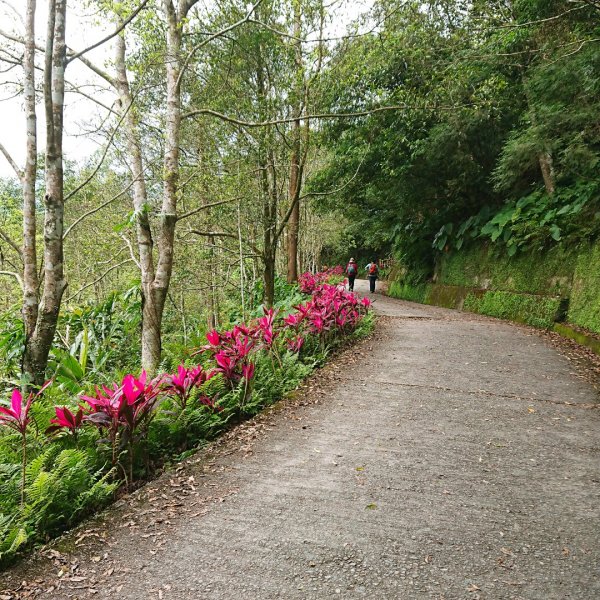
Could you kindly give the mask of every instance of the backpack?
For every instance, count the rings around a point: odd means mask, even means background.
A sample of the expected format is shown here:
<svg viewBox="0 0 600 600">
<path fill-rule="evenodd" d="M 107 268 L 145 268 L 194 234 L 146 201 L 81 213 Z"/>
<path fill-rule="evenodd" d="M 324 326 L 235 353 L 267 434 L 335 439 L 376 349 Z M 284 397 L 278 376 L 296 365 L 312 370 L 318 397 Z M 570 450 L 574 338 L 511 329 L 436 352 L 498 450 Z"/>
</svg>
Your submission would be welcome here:
<svg viewBox="0 0 600 600">
<path fill-rule="evenodd" d="M 377 275 L 378 273 L 378 267 L 376 263 L 371 263 L 369 270 L 369 275 Z"/>
<path fill-rule="evenodd" d="M 347 273 L 349 276 L 353 276 L 356 275 L 356 270 L 357 272 L 356 265 L 353 263 L 349 263 L 347 269 Z"/>
</svg>

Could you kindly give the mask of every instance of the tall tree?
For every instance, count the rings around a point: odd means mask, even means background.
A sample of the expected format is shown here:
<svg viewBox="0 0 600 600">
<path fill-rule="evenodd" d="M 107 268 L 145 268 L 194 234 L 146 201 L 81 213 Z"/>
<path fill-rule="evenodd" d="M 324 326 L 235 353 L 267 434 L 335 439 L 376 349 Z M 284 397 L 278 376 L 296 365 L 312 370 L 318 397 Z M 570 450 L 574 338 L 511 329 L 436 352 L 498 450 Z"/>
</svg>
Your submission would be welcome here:
<svg viewBox="0 0 600 600">
<path fill-rule="evenodd" d="M 22 369 L 27 380 L 38 384 L 43 381 L 49 352 L 53 342 L 63 294 L 67 286 L 64 274 L 63 239 L 64 211 L 63 178 L 63 134 L 66 50 L 65 42 L 67 7 L 66 0 L 49 0 L 43 74 L 43 93 L 46 134 L 44 177 L 44 208 L 42 276 L 41 293 L 38 272 L 36 240 L 36 187 L 37 165 L 37 132 L 35 108 L 36 101 L 35 26 L 36 0 L 27 0 L 24 37 L 15 39 L 25 47 L 22 60 L 24 98 L 26 117 L 26 152 L 25 167 L 22 171 L 3 148 L 4 153 L 9 159 L 21 181 L 23 197 L 23 243 L 20 253 L 23 266 L 22 286 L 23 290 L 23 306 L 22 311 L 25 330 L 25 344 Z"/>
</svg>

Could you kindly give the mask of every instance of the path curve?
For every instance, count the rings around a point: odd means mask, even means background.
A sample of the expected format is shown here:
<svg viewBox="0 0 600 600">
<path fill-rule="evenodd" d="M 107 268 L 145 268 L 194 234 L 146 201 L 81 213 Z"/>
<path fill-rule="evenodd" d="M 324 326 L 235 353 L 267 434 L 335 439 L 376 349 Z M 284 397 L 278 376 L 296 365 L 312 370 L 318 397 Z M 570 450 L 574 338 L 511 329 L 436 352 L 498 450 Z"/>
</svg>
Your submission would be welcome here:
<svg viewBox="0 0 600 600">
<path fill-rule="evenodd" d="M 344 353 L 309 382 L 294 401 L 239 428 L 219 443 L 207 457 L 205 452 L 152 483 L 116 508 L 101 522 L 87 524 L 50 549 L 5 574 L 0 588 L 14 589 L 26 581 L 17 597 L 192 600 L 327 599 L 591 599 L 600 598 L 600 412 L 595 391 L 573 373 L 572 365 L 535 333 L 496 320 L 374 296 L 380 319 L 375 336 Z"/>
</svg>

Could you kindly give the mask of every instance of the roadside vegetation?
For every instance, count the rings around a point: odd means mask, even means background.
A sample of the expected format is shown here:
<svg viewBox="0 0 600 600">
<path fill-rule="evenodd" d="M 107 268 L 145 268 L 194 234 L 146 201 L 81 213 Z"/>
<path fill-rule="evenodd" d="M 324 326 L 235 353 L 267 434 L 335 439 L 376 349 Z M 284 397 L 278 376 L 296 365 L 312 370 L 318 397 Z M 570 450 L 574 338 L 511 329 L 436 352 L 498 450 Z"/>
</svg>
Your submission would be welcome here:
<svg viewBox="0 0 600 600">
<path fill-rule="evenodd" d="M 32 543 L 45 541 L 103 507 L 121 493 L 135 488 L 168 462 L 181 459 L 230 426 L 259 412 L 292 390 L 339 345 L 368 331 L 372 322 L 368 301 L 344 290 L 338 268 L 327 272 L 300 276 L 300 286 L 289 286 L 277 309 L 261 307 L 255 318 L 227 329 L 209 330 L 204 345 L 188 349 L 173 372 L 162 372 L 151 378 L 147 373 L 83 372 L 89 354 L 99 350 L 88 338 L 78 354 L 63 354 L 52 379 L 38 391 L 24 395 L 16 388 L 0 406 L 0 564 L 4 564 Z"/>
</svg>

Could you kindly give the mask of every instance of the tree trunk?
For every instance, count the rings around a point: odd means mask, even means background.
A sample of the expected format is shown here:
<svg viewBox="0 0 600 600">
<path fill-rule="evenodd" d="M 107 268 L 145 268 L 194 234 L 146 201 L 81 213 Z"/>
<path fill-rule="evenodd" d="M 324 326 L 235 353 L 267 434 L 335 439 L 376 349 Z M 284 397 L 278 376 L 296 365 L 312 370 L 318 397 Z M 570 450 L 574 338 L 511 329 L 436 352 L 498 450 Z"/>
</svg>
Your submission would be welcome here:
<svg viewBox="0 0 600 600">
<path fill-rule="evenodd" d="M 209 301 L 208 328 L 212 330 L 218 328 L 218 306 L 216 294 L 216 282 L 215 273 L 216 269 L 215 258 L 215 240 L 214 236 L 209 236 L 208 238 L 210 246 L 210 252 L 209 250 L 210 258 L 209 264 L 210 272 L 210 286 Z"/>
<path fill-rule="evenodd" d="M 67 284 L 64 275 L 63 252 L 64 203 L 63 192 L 63 150 L 62 145 L 64 101 L 64 79 L 66 51 L 65 37 L 66 21 L 66 0 L 51 0 L 48 9 L 48 30 L 44 74 L 44 96 L 47 134 L 46 135 L 45 191 L 44 202 L 45 207 L 44 230 L 44 286 L 34 331 L 28 340 L 25 352 L 24 371 L 33 376 L 33 380 L 37 385 L 43 381 L 49 353 L 54 338 L 63 294 Z"/>
<path fill-rule="evenodd" d="M 302 34 L 302 17 L 300 0 L 294 0 L 293 4 L 294 18 L 293 32 L 294 36 L 295 83 L 294 100 L 295 105 L 293 111 L 296 119 L 293 123 L 292 136 L 292 144 L 290 162 L 289 200 L 292 210 L 288 223 L 287 250 L 287 280 L 291 283 L 297 281 L 298 275 L 298 240 L 300 221 L 300 195 L 302 172 L 300 164 L 301 158 L 300 120 L 302 110 L 302 102 L 305 88 L 301 40 Z"/>
<path fill-rule="evenodd" d="M 265 256 L 264 263 L 263 279 L 264 287 L 264 302 L 267 307 L 273 307 L 275 296 L 275 254 L 271 253 L 269 256 Z"/>
<path fill-rule="evenodd" d="M 301 177 L 299 161 L 300 161 L 300 141 L 299 132 L 300 126 L 299 121 L 295 121 L 293 126 L 294 128 L 294 135 L 291 158 L 289 189 L 289 198 L 292 209 L 288 223 L 287 250 L 287 280 L 291 283 L 297 281 L 298 275 L 298 241 L 300 217 L 300 195 Z"/>
<path fill-rule="evenodd" d="M 546 191 L 549 195 L 553 195 L 555 191 L 555 182 L 553 162 L 551 152 L 547 149 L 544 150 L 538 154 L 538 161 Z M 537 113 L 531 97 L 531 93 L 528 86 L 528 80 L 524 75 L 522 79 L 523 86 L 532 125 L 536 127 L 538 123 Z"/>
<path fill-rule="evenodd" d="M 120 97 L 121 107 L 126 134 L 126 140 L 133 181 L 133 203 L 136 216 L 136 233 L 141 279 L 142 307 L 142 353 L 141 360 L 142 368 L 151 373 L 155 372 L 160 362 L 161 350 L 161 321 L 154 292 L 155 270 L 153 253 L 154 243 L 147 208 L 148 201 L 144 173 L 144 168 L 138 119 L 131 92 L 127 74 L 125 61 L 126 47 L 124 36 L 117 36 L 115 44 L 116 52 L 115 66 L 117 75 L 114 84 Z"/>
<path fill-rule="evenodd" d="M 548 194 L 553 195 L 555 191 L 555 183 L 553 161 L 550 152 L 546 151 L 540 154 L 538 158 L 539 163 L 545 187 Z"/>
<path fill-rule="evenodd" d="M 24 102 L 26 113 L 26 162 L 23 174 L 22 184 L 23 196 L 23 244 L 22 248 L 23 268 L 23 299 L 22 312 L 25 334 L 25 353 L 23 359 L 23 372 L 31 379 L 35 379 L 29 341 L 35 330 L 38 314 L 38 290 L 39 286 L 38 273 L 36 239 L 36 197 L 37 153 L 37 132 L 35 84 L 35 22 L 36 0 L 27 0 L 26 17 L 25 50 L 23 59 L 24 75 Z"/>
</svg>

